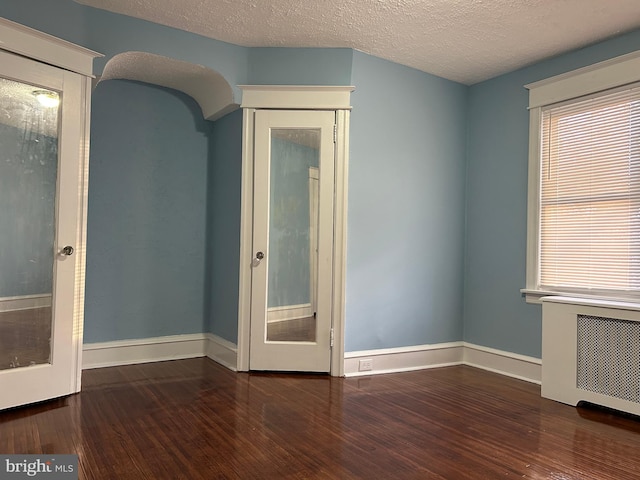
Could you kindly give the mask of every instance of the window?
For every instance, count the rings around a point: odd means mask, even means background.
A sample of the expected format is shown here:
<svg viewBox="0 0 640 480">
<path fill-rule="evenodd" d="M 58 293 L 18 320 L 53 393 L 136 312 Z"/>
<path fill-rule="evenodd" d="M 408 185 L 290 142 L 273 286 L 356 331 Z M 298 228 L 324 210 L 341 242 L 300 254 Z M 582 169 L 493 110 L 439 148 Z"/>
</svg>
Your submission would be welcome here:
<svg viewBox="0 0 640 480">
<path fill-rule="evenodd" d="M 640 85 L 631 82 L 639 80 L 640 55 L 632 54 L 530 86 L 531 125 L 527 275 L 527 301 L 538 301 L 541 296 L 551 294 L 594 295 L 601 297 L 640 299 Z"/>
</svg>

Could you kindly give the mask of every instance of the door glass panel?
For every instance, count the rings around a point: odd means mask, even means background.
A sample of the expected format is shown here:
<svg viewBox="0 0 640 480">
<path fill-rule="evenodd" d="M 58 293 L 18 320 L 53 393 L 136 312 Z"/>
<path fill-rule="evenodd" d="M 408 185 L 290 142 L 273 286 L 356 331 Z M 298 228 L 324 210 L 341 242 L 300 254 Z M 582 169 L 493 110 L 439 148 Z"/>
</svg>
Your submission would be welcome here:
<svg viewBox="0 0 640 480">
<path fill-rule="evenodd" d="M 270 186 L 268 261 L 266 335 L 266 341 L 303 342 L 316 342 L 316 321 L 318 214 L 319 197 L 318 199 L 320 129 L 271 129 Z"/>
<path fill-rule="evenodd" d="M 30 366 L 50 362 L 52 324 L 53 254 L 55 231 L 55 208 L 58 155 L 58 123 L 59 97 L 56 92 L 26 84 L 0 78 L 0 370 Z"/>
</svg>

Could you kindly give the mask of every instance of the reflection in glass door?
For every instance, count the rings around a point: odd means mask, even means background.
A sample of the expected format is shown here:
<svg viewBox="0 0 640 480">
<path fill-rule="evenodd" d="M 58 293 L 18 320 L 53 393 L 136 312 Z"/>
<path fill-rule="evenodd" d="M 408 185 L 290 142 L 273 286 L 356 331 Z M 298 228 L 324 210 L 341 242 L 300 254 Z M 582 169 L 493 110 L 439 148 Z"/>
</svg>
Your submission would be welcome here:
<svg viewBox="0 0 640 480">
<path fill-rule="evenodd" d="M 312 185 L 309 181 L 309 171 L 312 167 L 317 173 L 319 164 L 320 133 L 319 129 L 272 129 L 271 145 L 268 259 L 267 308 L 267 341 L 297 341 L 316 342 L 316 313 L 313 303 L 317 281 L 312 272 L 317 257 L 317 239 L 312 238 L 317 234 L 317 216 L 313 219 L 310 205 L 318 203 L 318 190 L 311 191 Z"/>
<path fill-rule="evenodd" d="M 332 280 L 334 156 L 333 128 L 335 121 L 335 111 L 274 111 L 262 110 L 255 113 L 254 219 L 253 232 L 254 258 L 252 272 L 252 292 L 250 369 L 329 372 L 330 368 L 331 290 Z"/>
<path fill-rule="evenodd" d="M 49 363 L 51 356 L 53 271 L 55 230 L 55 213 L 58 158 L 59 96 L 57 92 L 0 77 L 0 370 L 20 368 Z"/>
</svg>

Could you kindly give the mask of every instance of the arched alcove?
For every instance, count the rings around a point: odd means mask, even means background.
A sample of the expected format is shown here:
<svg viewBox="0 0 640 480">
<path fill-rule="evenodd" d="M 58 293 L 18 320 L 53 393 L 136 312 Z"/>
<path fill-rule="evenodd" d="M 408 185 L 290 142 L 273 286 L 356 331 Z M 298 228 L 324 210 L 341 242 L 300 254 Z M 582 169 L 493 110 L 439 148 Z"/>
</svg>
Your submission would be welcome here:
<svg viewBox="0 0 640 480">
<path fill-rule="evenodd" d="M 238 108 L 238 104 L 234 102 L 232 88 L 222 75 L 214 70 L 204 66 L 144 52 L 129 51 L 119 54 L 110 59 L 106 65 L 100 80 L 121 79 L 134 80 L 154 84 L 181 91 L 192 97 L 199 104 L 204 118 L 208 120 L 215 120 Z"/>
</svg>

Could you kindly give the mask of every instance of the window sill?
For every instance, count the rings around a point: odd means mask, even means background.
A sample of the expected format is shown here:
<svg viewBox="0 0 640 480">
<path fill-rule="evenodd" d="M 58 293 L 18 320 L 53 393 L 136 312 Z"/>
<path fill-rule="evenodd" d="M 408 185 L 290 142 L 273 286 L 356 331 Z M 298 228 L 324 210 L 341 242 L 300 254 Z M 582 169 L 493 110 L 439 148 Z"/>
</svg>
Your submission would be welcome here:
<svg viewBox="0 0 640 480">
<path fill-rule="evenodd" d="M 527 303 L 534 304 L 542 304 L 542 298 L 548 296 L 553 296 L 562 295 L 561 293 L 548 291 L 534 290 L 525 288 L 520 290 L 520 291 L 524 296 Z"/>
<path fill-rule="evenodd" d="M 580 299 L 591 302 L 596 302 L 635 306 L 640 306 L 640 299 L 636 296 L 620 296 L 616 297 L 603 295 L 595 295 L 583 294 L 571 292 L 546 291 L 522 288 L 520 291 L 524 296 L 527 303 L 540 305 L 543 303 L 542 299 L 549 296 L 558 297 L 564 297 L 574 299 Z"/>
</svg>

